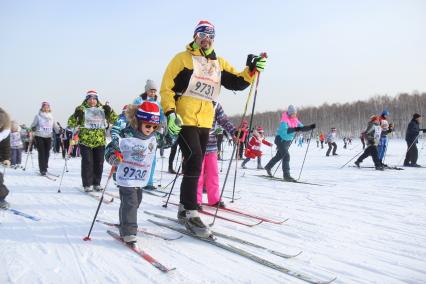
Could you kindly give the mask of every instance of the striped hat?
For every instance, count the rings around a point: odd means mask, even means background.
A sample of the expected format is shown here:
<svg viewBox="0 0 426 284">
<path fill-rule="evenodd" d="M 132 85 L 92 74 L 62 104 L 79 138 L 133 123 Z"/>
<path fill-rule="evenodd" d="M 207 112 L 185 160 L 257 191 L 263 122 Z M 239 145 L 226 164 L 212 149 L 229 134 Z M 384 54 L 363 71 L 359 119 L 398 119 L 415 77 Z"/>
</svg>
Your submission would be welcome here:
<svg viewBox="0 0 426 284">
<path fill-rule="evenodd" d="M 213 25 L 208 21 L 203 20 L 199 22 L 195 28 L 194 32 L 194 36 L 199 32 L 203 32 L 209 34 L 215 34 L 215 29 Z"/>
<path fill-rule="evenodd" d="M 156 125 L 160 124 L 160 113 L 159 106 L 155 103 L 147 101 L 146 101 L 139 105 L 136 113 L 136 117 L 138 121 L 146 122 L 147 123 Z"/>
<path fill-rule="evenodd" d="M 89 90 L 88 92 L 87 90 L 86 96 L 86 100 L 87 100 L 92 97 L 96 97 L 94 98 L 98 99 L 98 92 L 95 90 Z"/>
<path fill-rule="evenodd" d="M 45 106 L 51 107 L 50 106 L 49 102 L 45 101 L 43 103 L 42 101 L 41 107 L 43 108 Z"/>
</svg>

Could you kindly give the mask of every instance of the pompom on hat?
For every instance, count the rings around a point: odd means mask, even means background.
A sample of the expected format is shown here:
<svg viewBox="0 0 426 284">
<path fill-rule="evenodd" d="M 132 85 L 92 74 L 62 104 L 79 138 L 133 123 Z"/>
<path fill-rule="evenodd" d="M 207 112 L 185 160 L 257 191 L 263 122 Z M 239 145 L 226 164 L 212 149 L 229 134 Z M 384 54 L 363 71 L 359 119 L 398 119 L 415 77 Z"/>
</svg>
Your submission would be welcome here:
<svg viewBox="0 0 426 284">
<path fill-rule="evenodd" d="M 146 101 L 144 102 L 138 106 L 138 108 L 136 112 L 136 117 L 138 121 L 140 121 L 151 124 L 158 125 L 160 124 L 160 112 L 159 107 L 156 103 L 148 102 L 150 101 Z"/>
</svg>

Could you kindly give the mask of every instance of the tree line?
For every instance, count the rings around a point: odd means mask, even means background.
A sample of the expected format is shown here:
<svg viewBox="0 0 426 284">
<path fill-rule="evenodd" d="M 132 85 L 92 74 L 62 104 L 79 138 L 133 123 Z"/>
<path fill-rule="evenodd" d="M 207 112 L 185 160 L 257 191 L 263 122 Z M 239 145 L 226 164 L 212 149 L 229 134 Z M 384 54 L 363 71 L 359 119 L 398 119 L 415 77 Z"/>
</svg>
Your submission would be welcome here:
<svg viewBox="0 0 426 284">
<path fill-rule="evenodd" d="M 422 114 L 426 108 L 426 93 L 414 92 L 410 94 L 406 93 L 401 93 L 394 97 L 386 95 L 376 95 L 364 101 L 360 100 L 344 104 L 338 103 L 329 104 L 325 103 L 317 107 L 298 107 L 298 117 L 302 123 L 307 124 L 316 123 L 317 127 L 314 133 L 315 135 L 322 132 L 327 133 L 331 127 L 336 127 L 339 137 L 359 137 L 361 132 L 365 130 L 369 118 L 373 115 L 380 115 L 384 109 L 390 111 L 389 122 L 394 124 L 394 136 L 399 137 L 404 137 L 406 128 L 414 113 Z M 279 125 L 283 109 L 253 114 L 253 127 L 262 126 L 266 136 L 274 136 Z M 237 126 L 241 123 L 241 115 L 230 116 L 231 121 Z M 245 118 L 250 122 L 250 112 Z"/>
</svg>

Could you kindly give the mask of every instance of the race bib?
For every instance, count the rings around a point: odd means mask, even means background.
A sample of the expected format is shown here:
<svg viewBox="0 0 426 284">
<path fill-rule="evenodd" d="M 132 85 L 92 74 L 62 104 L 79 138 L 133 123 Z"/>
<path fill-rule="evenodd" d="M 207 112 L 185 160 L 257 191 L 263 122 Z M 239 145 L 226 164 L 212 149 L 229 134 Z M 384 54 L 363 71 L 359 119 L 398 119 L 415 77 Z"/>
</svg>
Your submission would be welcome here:
<svg viewBox="0 0 426 284">
<path fill-rule="evenodd" d="M 43 135 L 43 136 L 47 136 L 51 134 L 53 130 L 53 120 L 47 117 L 41 116 L 39 114 L 38 119 L 38 127 L 37 131 Z"/>
<path fill-rule="evenodd" d="M 374 126 L 374 139 L 378 141 L 379 141 L 381 134 L 382 130 L 380 126 L 378 125 L 376 126 Z"/>
<path fill-rule="evenodd" d="M 202 56 L 193 56 L 193 72 L 189 82 L 188 87 L 183 96 L 189 96 L 208 101 L 217 101 L 218 97 L 220 93 L 221 81 L 221 72 L 219 62 L 218 60 L 209 60 Z"/>
<path fill-rule="evenodd" d="M 157 145 L 155 135 L 149 139 L 145 140 L 134 138 L 121 138 L 119 144 L 120 151 L 123 155 L 123 159 L 119 165 L 116 172 L 116 181 L 119 186 L 130 187 L 143 187 L 147 185 L 150 175 L 152 164 L 155 157 L 156 145 Z"/>
<path fill-rule="evenodd" d="M 85 116 L 84 127 L 90 129 L 105 129 L 106 127 L 106 123 L 104 110 L 100 108 L 94 107 L 90 108 L 86 108 L 85 111 Z"/>
<path fill-rule="evenodd" d="M 16 148 L 22 147 L 23 144 L 21 138 L 20 132 L 11 132 L 10 135 L 10 143 L 11 147 Z"/>
</svg>

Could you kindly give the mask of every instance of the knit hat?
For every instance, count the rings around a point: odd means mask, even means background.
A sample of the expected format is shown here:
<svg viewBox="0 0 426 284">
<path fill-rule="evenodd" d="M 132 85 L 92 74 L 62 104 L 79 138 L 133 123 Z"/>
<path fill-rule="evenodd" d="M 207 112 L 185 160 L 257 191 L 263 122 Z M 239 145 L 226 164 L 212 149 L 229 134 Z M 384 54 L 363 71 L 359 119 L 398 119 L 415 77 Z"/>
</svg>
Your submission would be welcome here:
<svg viewBox="0 0 426 284">
<path fill-rule="evenodd" d="M 413 115 L 413 119 L 417 119 L 417 118 L 421 117 L 421 115 L 417 113 L 414 113 Z"/>
<path fill-rule="evenodd" d="M 199 22 L 195 28 L 194 32 L 194 36 L 199 32 L 203 32 L 209 34 L 215 35 L 215 29 L 213 25 L 208 21 L 204 20 L 203 20 Z"/>
<path fill-rule="evenodd" d="M 160 124 L 160 112 L 159 107 L 156 103 L 148 102 L 150 101 L 146 101 L 139 105 L 136 113 L 136 117 L 138 121 L 147 122 L 145 123 L 153 124 L 157 125 Z"/>
<path fill-rule="evenodd" d="M 156 90 L 158 90 L 157 86 L 153 80 L 148 79 L 146 82 L 145 88 L 145 92 L 146 92 L 153 89 Z"/>
<path fill-rule="evenodd" d="M 336 131 L 337 129 L 334 127 L 331 128 L 332 131 Z"/>
<path fill-rule="evenodd" d="M 297 110 L 295 106 L 294 105 L 290 105 L 289 104 L 288 109 L 287 111 L 288 115 L 292 115 L 293 113 L 297 113 Z"/>
<path fill-rule="evenodd" d="M 390 114 L 388 110 L 383 110 L 382 114 L 380 115 L 383 116 L 388 116 Z"/>
<path fill-rule="evenodd" d="M 41 107 L 42 109 L 45 105 L 46 106 L 50 107 L 50 104 L 48 102 L 44 101 L 45 102 L 42 102 Z"/>
<path fill-rule="evenodd" d="M 257 132 L 262 133 L 264 132 L 264 129 L 263 128 L 259 126 L 257 129 Z"/>
<path fill-rule="evenodd" d="M 95 97 L 98 101 L 98 92 L 95 90 L 89 90 L 88 92 L 87 90 L 86 96 L 86 100 L 87 100 L 92 97 Z"/>
</svg>

